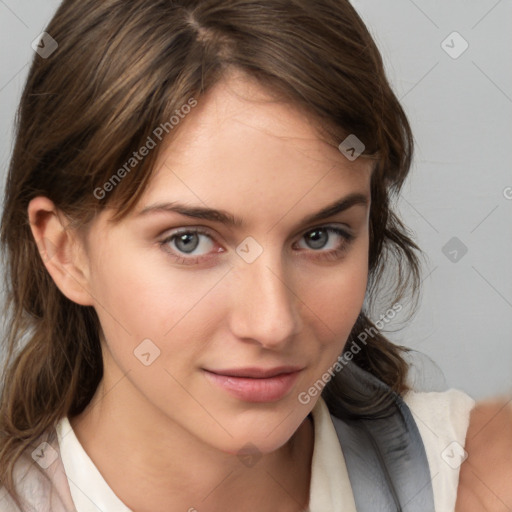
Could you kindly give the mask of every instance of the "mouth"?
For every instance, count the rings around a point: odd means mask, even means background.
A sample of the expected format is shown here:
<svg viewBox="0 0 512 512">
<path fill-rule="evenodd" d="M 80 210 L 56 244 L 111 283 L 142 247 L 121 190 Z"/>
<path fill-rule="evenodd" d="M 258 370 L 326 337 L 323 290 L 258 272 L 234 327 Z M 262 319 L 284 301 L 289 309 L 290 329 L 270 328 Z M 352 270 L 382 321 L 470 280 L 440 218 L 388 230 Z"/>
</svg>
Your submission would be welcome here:
<svg viewBox="0 0 512 512">
<path fill-rule="evenodd" d="M 228 369 L 216 370 L 203 370 L 208 380 L 221 388 L 233 396 L 244 401 L 251 402 L 275 402 L 285 397 L 290 391 L 303 369 L 299 367 L 284 366 L 267 369 L 253 367 L 249 368 Z"/>
</svg>

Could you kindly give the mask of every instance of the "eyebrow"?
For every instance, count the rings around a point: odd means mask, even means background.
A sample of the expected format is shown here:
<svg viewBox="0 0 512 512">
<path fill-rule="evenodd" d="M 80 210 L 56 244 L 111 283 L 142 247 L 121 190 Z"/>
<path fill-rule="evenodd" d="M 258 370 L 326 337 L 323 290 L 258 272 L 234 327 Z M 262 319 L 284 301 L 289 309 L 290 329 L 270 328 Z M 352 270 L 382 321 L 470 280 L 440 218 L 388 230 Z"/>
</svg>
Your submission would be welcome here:
<svg viewBox="0 0 512 512">
<path fill-rule="evenodd" d="M 197 206 L 190 206 L 176 202 L 166 202 L 153 204 L 145 207 L 136 215 L 137 218 L 155 213 L 177 213 L 188 217 L 222 223 L 230 227 L 234 227 L 239 228 L 243 226 L 243 221 L 226 211 Z M 360 193 L 352 193 L 334 202 L 315 213 L 309 215 L 302 219 L 301 224 L 308 224 L 323 220 L 357 205 L 368 206 L 369 200 L 367 195 Z"/>
</svg>

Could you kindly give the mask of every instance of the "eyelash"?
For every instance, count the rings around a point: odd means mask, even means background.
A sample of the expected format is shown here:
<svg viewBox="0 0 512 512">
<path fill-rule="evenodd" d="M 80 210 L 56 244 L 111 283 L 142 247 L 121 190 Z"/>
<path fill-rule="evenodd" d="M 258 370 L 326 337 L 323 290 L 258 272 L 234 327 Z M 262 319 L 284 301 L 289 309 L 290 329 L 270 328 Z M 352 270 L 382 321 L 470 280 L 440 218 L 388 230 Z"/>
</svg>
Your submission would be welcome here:
<svg viewBox="0 0 512 512">
<path fill-rule="evenodd" d="M 343 239 L 341 246 L 336 249 L 328 251 L 323 251 L 320 249 L 316 251 L 312 249 L 308 252 L 317 252 L 322 255 L 320 257 L 314 256 L 313 259 L 328 261 L 334 261 L 341 258 L 346 252 L 355 238 L 355 236 L 337 227 L 331 226 L 319 226 L 307 230 L 303 235 L 303 237 L 311 232 L 319 230 L 328 232 L 329 234 L 333 233 L 342 237 Z M 182 257 L 168 249 L 168 244 L 182 234 L 204 235 L 213 240 L 212 235 L 207 231 L 200 228 L 187 228 L 173 233 L 169 236 L 159 242 L 160 247 L 173 257 L 178 264 L 189 265 L 193 265 L 201 263 L 212 258 L 212 256 L 208 255 L 193 257 Z M 217 253 L 222 252 L 217 250 Z"/>
</svg>

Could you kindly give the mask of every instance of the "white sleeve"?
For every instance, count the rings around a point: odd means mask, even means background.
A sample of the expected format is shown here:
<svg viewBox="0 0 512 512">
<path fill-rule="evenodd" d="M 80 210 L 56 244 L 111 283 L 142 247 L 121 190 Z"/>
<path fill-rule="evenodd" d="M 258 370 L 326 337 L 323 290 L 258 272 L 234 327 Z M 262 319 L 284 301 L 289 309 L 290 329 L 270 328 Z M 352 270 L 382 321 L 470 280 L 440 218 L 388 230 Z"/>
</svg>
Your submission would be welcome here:
<svg viewBox="0 0 512 512">
<path fill-rule="evenodd" d="M 475 400 L 465 393 L 456 389 L 450 389 L 443 392 L 421 392 L 409 391 L 402 397 L 410 409 L 424 443 L 432 480 L 435 508 L 436 512 L 454 512 L 456 501 L 460 466 L 467 456 L 464 448 L 470 413 L 475 405 Z"/>
</svg>

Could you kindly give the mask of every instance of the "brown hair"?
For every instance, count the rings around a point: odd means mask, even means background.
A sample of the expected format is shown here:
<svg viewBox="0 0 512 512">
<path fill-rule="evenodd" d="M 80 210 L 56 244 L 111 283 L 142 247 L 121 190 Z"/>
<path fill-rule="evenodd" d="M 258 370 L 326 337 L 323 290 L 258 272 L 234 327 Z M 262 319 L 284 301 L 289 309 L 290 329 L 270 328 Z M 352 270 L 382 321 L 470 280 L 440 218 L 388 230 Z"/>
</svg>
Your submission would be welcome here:
<svg viewBox="0 0 512 512">
<path fill-rule="evenodd" d="M 355 134 L 366 146 L 363 157 L 375 159 L 371 185 L 372 203 L 370 215 L 369 298 L 373 301 L 385 276 L 384 270 L 394 264 L 390 304 L 397 302 L 410 287 L 416 294 L 419 284 L 418 248 L 391 208 L 392 196 L 398 194 L 412 162 L 413 140 L 407 118 L 388 82 L 379 52 L 365 25 L 348 0 L 118 0 L 64 0 L 46 30 L 60 45 L 47 59 L 35 54 L 18 112 L 16 139 L 7 179 L 1 233 L 5 263 L 6 310 L 9 328 L 1 346 L 6 358 L 0 409 L 0 482 L 12 490 L 12 466 L 26 447 L 66 414 L 70 417 L 80 413 L 91 399 L 103 375 L 98 318 L 94 309 L 73 303 L 60 292 L 46 270 L 30 230 L 27 212 L 28 202 L 39 194 L 50 198 L 77 228 L 85 227 L 104 206 L 115 207 L 118 222 L 134 207 L 149 181 L 159 149 L 154 150 L 109 193 L 99 200 L 92 191 L 103 186 L 155 130 L 193 97 L 199 98 L 231 69 L 243 70 L 281 98 L 299 107 L 322 127 L 322 133 L 334 148 L 350 134 Z M 398 348 L 375 329 L 353 360 L 399 393 L 407 389 L 405 382 L 407 366 Z M 364 307 L 348 340 L 355 340 L 364 329 L 376 328 Z"/>
</svg>

